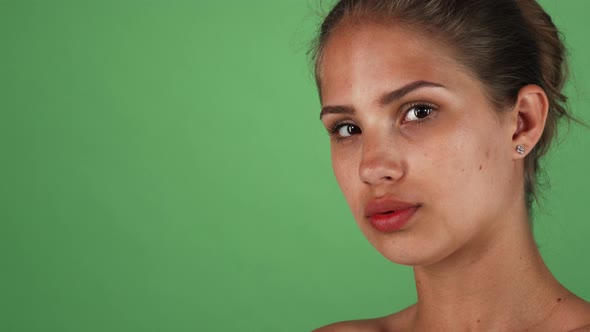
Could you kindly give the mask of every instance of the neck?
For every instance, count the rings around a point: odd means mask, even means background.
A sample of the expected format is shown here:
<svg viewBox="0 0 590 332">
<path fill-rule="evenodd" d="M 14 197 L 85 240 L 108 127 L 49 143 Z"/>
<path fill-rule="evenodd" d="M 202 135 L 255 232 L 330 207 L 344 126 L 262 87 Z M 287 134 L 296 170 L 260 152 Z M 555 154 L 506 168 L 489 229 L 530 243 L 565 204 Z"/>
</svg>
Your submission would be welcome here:
<svg viewBox="0 0 590 332">
<path fill-rule="evenodd" d="M 468 326 L 470 330 L 522 330 L 533 327 L 549 317 L 562 299 L 569 295 L 568 291 L 561 286 L 546 267 L 535 244 L 525 210 L 517 218 L 502 221 L 510 224 L 508 228 L 499 224 L 499 228 L 482 235 L 463 248 L 437 264 L 414 268 L 418 298 L 415 320 L 417 330 L 461 330 Z M 503 233 L 497 229 L 508 230 Z"/>
</svg>

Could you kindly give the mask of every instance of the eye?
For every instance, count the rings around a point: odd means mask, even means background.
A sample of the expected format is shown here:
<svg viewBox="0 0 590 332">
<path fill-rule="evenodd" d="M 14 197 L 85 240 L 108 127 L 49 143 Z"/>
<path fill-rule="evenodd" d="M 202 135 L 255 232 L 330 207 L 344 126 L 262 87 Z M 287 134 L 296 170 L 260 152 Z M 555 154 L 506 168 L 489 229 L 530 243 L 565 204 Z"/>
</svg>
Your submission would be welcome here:
<svg viewBox="0 0 590 332">
<path fill-rule="evenodd" d="M 433 112 L 434 108 L 433 106 L 425 104 L 416 104 L 414 105 L 409 105 L 411 106 L 407 109 L 406 114 L 404 118 L 404 122 L 408 122 L 417 121 L 421 120 L 427 117 Z"/>
<path fill-rule="evenodd" d="M 340 124 L 336 124 L 329 130 L 331 134 L 337 137 L 338 138 L 346 138 L 361 133 L 361 128 L 353 124 L 347 123 L 342 123 Z"/>
<path fill-rule="evenodd" d="M 355 134 L 359 134 L 361 132 L 359 127 L 355 125 L 351 124 L 343 124 L 339 126 L 337 131 L 339 136 L 342 137 L 349 137 Z"/>
</svg>

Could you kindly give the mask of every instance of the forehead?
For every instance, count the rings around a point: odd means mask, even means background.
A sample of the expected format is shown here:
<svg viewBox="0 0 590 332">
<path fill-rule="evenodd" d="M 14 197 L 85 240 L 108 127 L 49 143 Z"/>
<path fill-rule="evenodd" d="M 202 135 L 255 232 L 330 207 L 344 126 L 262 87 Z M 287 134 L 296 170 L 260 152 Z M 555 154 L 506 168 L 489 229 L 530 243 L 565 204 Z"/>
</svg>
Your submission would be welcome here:
<svg viewBox="0 0 590 332">
<path fill-rule="evenodd" d="M 334 98 L 339 103 L 348 102 L 353 99 L 375 97 L 387 90 L 418 80 L 433 81 L 451 88 L 459 80 L 467 78 L 468 73 L 454 58 L 449 48 L 439 41 L 433 39 L 404 27 L 390 25 L 365 23 L 361 25 L 357 24 L 343 24 L 335 29 L 328 40 L 321 59 L 319 70 L 321 86 L 322 103 L 330 103 Z"/>
</svg>

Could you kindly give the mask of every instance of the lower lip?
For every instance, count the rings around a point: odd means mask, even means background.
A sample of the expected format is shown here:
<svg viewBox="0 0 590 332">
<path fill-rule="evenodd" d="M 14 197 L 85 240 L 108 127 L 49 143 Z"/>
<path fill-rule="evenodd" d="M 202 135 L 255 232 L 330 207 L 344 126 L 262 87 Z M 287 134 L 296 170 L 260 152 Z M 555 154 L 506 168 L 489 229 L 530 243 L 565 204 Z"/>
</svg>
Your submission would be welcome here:
<svg viewBox="0 0 590 332">
<path fill-rule="evenodd" d="M 397 231 L 404 227 L 410 220 L 414 214 L 418 207 L 413 207 L 402 210 L 396 211 L 392 213 L 372 215 L 369 219 L 370 223 L 372 227 L 381 232 L 386 233 Z"/>
</svg>

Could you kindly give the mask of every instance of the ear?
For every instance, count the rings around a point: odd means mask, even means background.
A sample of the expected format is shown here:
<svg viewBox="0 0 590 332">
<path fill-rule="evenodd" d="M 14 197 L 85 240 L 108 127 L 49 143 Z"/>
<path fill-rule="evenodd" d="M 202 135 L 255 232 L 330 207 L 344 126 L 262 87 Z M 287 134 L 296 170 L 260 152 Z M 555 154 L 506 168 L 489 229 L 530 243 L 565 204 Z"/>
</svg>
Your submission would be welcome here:
<svg viewBox="0 0 590 332">
<path fill-rule="evenodd" d="M 542 88 L 536 85 L 528 85 L 520 89 L 514 109 L 516 128 L 514 132 L 512 141 L 514 149 L 513 155 L 515 159 L 524 158 L 530 152 L 540 139 L 544 129 L 549 107 L 549 102 L 546 94 Z M 518 145 L 524 147 L 524 153 L 518 153 L 517 149 Z"/>
</svg>

